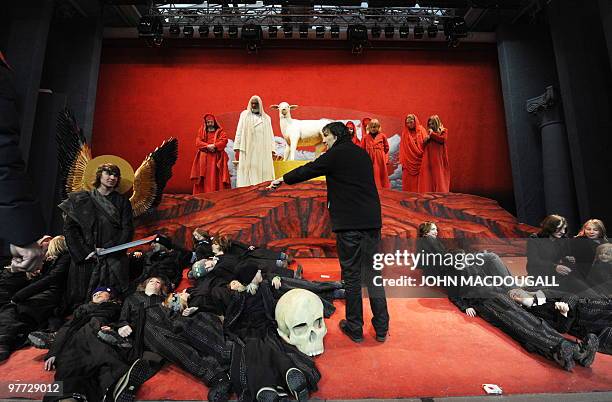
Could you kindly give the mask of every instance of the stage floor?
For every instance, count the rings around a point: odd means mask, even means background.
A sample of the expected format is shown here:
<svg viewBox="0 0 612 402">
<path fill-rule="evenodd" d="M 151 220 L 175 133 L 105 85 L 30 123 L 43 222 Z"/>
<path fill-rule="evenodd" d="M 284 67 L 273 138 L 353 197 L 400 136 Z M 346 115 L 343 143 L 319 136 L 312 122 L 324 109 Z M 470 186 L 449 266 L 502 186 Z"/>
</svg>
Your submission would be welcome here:
<svg viewBox="0 0 612 402">
<path fill-rule="evenodd" d="M 592 368 L 576 367 L 572 373 L 560 369 L 556 364 L 537 355 L 528 353 L 507 335 L 477 317 L 471 318 L 461 312 L 445 298 L 393 298 L 388 301 L 391 319 L 389 338 L 385 344 L 374 341 L 367 301 L 365 304 L 365 341 L 358 346 L 339 332 L 338 323 L 344 316 L 344 302 L 336 301 L 337 312 L 325 322 L 328 328 L 324 354 L 315 359 L 322 374 L 319 390 L 312 399 L 336 400 L 418 398 L 431 398 L 485 395 L 481 384 L 488 383 L 498 384 L 507 394 L 577 393 L 601 391 L 612 391 L 612 356 L 599 353 Z M 206 399 L 206 388 L 176 366 L 167 366 L 140 389 L 138 400 L 168 400 L 189 401 Z M 52 381 L 52 373 L 42 370 L 45 351 L 27 348 L 13 354 L 9 360 L 0 366 L 0 381 L 42 382 Z M 339 280 L 339 267 L 336 259 L 301 259 L 306 278 L 313 280 Z M 587 397 L 583 400 L 611 400 Z M 0 393 L 0 398 L 10 396 Z M 331 278 L 321 278 L 322 274 Z"/>
</svg>

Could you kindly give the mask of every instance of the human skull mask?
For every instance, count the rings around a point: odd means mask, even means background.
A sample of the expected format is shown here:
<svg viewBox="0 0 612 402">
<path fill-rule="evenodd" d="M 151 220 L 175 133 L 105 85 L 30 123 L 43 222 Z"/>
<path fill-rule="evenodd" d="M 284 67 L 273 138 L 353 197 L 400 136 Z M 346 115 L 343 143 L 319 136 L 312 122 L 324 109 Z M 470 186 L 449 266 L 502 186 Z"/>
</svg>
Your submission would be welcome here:
<svg viewBox="0 0 612 402">
<path fill-rule="evenodd" d="M 319 297 L 310 291 L 302 289 L 294 289 L 289 291 L 281 297 L 276 306 L 275 313 L 275 317 L 277 322 L 279 335 L 288 343 L 295 346 L 303 353 L 310 356 L 315 356 L 321 354 L 324 350 L 323 339 L 327 332 L 323 312 L 323 305 Z"/>
</svg>

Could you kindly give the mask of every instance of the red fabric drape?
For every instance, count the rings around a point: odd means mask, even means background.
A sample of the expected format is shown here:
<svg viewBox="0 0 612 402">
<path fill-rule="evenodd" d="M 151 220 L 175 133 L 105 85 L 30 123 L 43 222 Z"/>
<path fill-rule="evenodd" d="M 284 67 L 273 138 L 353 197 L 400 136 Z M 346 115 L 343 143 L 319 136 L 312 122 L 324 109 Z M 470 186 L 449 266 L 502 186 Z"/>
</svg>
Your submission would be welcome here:
<svg viewBox="0 0 612 402">
<path fill-rule="evenodd" d="M 418 188 L 419 192 L 449 192 L 450 188 L 450 169 L 448 159 L 446 144 L 446 140 L 448 136 L 448 132 L 444 127 L 439 133 L 431 132 L 429 140 L 425 142 L 421 167 L 419 175 Z"/>
<path fill-rule="evenodd" d="M 355 145 L 361 146 L 361 140 L 357 137 L 356 133 L 356 129 L 355 125 L 352 121 L 348 121 L 346 124 L 347 128 L 352 128 L 353 132 L 352 141 Z"/>
<path fill-rule="evenodd" d="M 422 163 L 424 142 L 427 135 L 427 130 L 420 123 L 416 115 L 412 115 L 415 121 L 415 128 L 412 130 L 409 129 L 405 120 L 401 135 L 400 150 L 399 160 L 402 166 L 402 190 L 405 191 L 417 192 L 419 187 L 419 174 L 421 169 Z"/>
<path fill-rule="evenodd" d="M 374 172 L 374 177 L 377 188 L 389 188 L 390 184 L 387 167 L 388 154 L 389 150 L 389 146 L 385 133 L 379 132 L 375 137 L 370 134 L 365 134 L 362 140 L 362 146 L 366 151 L 372 160 Z"/>
<path fill-rule="evenodd" d="M 190 177 L 193 183 L 193 194 L 217 191 L 230 188 L 230 177 L 228 165 L 229 158 L 225 150 L 228 140 L 227 136 L 223 129 L 218 123 L 214 115 L 210 114 L 206 114 L 204 120 L 208 117 L 212 117 L 215 121 L 216 131 L 207 131 L 204 124 L 199 128 L 195 143 L 197 150 L 192 166 Z M 214 145 L 214 149 L 209 151 L 208 147 L 210 144 Z"/>
</svg>

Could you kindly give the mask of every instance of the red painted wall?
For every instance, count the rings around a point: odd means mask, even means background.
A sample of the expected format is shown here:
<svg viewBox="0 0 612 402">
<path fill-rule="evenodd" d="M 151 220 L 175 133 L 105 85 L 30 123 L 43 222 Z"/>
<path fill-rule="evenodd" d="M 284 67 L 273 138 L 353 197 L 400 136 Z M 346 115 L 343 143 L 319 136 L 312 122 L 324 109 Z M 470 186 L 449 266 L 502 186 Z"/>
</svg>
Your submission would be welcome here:
<svg viewBox="0 0 612 402">
<path fill-rule="evenodd" d="M 179 158 L 166 191 L 180 193 L 191 192 L 189 173 L 195 150 L 194 138 L 204 113 L 215 113 L 232 139 L 240 111 L 244 110 L 251 95 L 261 95 L 266 106 L 283 101 L 300 105 L 292 114 L 294 118 L 316 118 L 357 119 L 367 116 L 379 118 L 387 135 L 399 132 L 405 114 L 414 112 L 424 123 L 430 114 L 438 114 L 449 131 L 448 147 L 451 169 L 451 190 L 506 199 L 512 199 L 512 183 L 496 50 L 493 46 L 480 49 L 377 51 L 371 50 L 361 56 L 338 50 L 297 50 L 265 49 L 257 55 L 249 55 L 241 49 L 161 48 L 104 47 L 103 51 L 94 124 L 93 156 L 110 153 L 123 157 L 136 168 L 148 152 L 170 135 L 179 138 Z M 275 134 L 280 135 L 277 112 L 267 109 L 272 118 Z"/>
</svg>

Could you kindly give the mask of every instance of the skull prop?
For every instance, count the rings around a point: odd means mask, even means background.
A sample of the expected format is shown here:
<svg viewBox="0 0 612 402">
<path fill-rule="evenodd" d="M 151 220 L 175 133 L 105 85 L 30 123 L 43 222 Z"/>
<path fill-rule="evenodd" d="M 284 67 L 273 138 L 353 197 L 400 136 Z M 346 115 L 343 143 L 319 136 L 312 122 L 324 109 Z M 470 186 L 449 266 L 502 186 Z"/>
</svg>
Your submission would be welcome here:
<svg viewBox="0 0 612 402">
<path fill-rule="evenodd" d="M 312 292 L 302 289 L 294 289 L 289 291 L 281 297 L 276 306 L 275 313 L 275 317 L 277 322 L 279 335 L 288 343 L 295 346 L 303 353 L 310 356 L 315 356 L 321 354 L 324 350 L 323 339 L 327 332 L 323 312 L 323 305 L 319 297 Z"/>
</svg>

